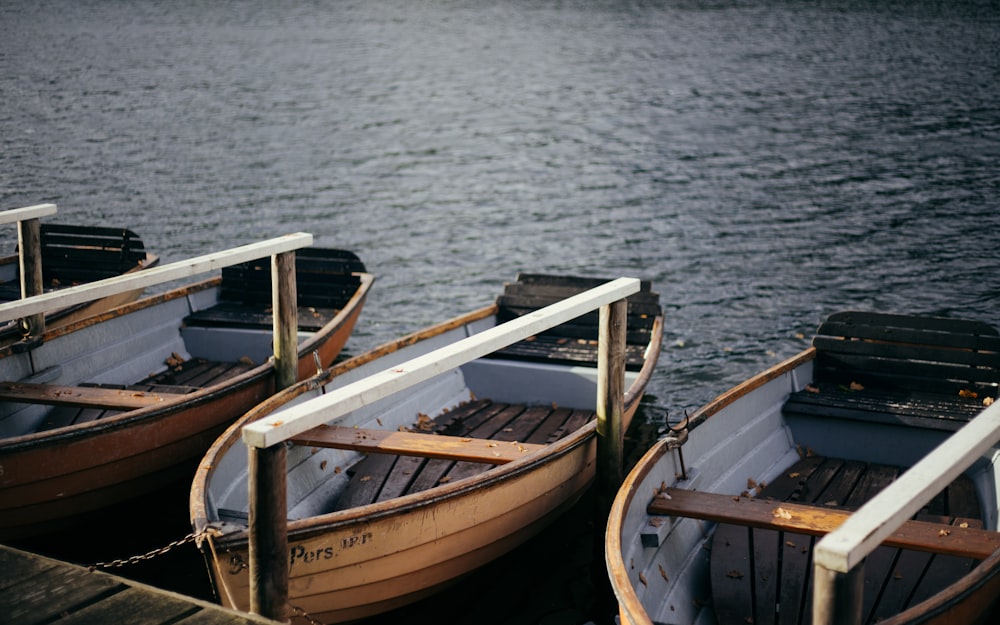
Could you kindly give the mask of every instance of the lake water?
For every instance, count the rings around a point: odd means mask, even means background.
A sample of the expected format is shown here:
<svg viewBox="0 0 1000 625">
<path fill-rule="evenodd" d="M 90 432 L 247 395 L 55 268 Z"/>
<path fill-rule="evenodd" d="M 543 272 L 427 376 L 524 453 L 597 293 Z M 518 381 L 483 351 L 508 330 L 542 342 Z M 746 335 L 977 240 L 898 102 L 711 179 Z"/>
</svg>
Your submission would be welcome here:
<svg viewBox="0 0 1000 625">
<path fill-rule="evenodd" d="M 4 0 L 0 5 L 0 210 L 51 201 L 59 205 L 58 221 L 128 226 L 168 262 L 296 231 L 312 232 L 318 244 L 355 250 L 378 279 L 348 351 L 354 352 L 489 302 L 520 271 L 649 278 L 659 292 L 667 314 L 665 348 L 647 400 L 650 421 L 678 418 L 749 375 L 804 348 L 823 316 L 850 308 L 969 317 L 1000 325 L 1000 249 L 994 240 L 1000 220 L 1000 5 L 992 1 L 772 0 L 557 1 L 553 0 L 214 1 Z M 496 617 L 495 622 L 565 622 L 606 617 L 582 584 L 567 584 L 558 606 Z M 530 554 L 519 554 L 522 569 L 563 558 Z"/>
</svg>

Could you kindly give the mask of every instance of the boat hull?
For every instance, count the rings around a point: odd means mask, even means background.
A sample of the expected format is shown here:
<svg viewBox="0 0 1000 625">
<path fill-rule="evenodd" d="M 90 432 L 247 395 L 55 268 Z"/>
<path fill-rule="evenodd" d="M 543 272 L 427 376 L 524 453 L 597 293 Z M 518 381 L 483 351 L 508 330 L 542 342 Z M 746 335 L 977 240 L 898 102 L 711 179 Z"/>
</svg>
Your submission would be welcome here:
<svg viewBox="0 0 1000 625">
<path fill-rule="evenodd" d="M 654 522 L 646 511 L 650 500 L 665 486 L 683 483 L 683 488 L 738 496 L 750 489 L 748 477 L 758 484 L 771 483 L 805 452 L 908 467 L 942 441 L 948 432 L 915 431 L 911 428 L 841 421 L 832 423 L 799 423 L 782 415 L 782 407 L 789 394 L 812 382 L 816 351 L 811 348 L 732 389 L 692 415 L 688 432 L 668 436 L 654 444 L 627 476 L 613 504 L 605 539 L 607 569 L 619 607 L 621 622 L 631 625 L 651 625 L 658 622 L 689 624 L 715 622 L 709 580 L 712 523 L 689 518 L 658 517 Z M 955 583 L 920 603 L 878 622 L 894 625 L 918 623 L 985 623 L 1000 588 L 1000 554 L 993 554 Z M 983 510 L 995 528 L 996 494 L 994 461 L 983 459 L 971 475 L 980 493 L 993 494 Z"/>
<path fill-rule="evenodd" d="M 596 423 L 581 416 L 580 422 L 523 456 L 472 475 L 399 496 L 341 510 L 307 513 L 297 520 L 291 494 L 288 527 L 289 563 L 289 602 L 295 614 L 303 613 L 323 623 L 345 622 L 386 612 L 433 594 L 532 538 L 578 501 L 596 477 Z M 442 374 L 379 405 L 367 405 L 341 422 L 342 426 L 395 430 L 413 423 L 415 415 L 448 415 L 471 399 L 489 398 L 505 405 L 558 407 L 591 415 L 596 397 L 596 369 L 577 365 L 528 363 L 504 358 L 484 358 Z M 247 612 L 250 606 L 248 537 L 245 526 L 223 519 L 222 509 L 246 509 L 246 455 L 240 444 L 240 431 L 246 423 L 277 413 L 283 405 L 299 401 L 296 393 L 313 395 L 318 391 L 302 383 L 270 399 L 232 426 L 209 450 L 196 474 L 191 491 L 192 526 L 208 561 L 218 595 L 225 605 Z M 496 325 L 498 306 L 491 306 L 433 327 L 339 364 L 330 375 L 333 384 L 347 384 Z M 289 482 L 291 491 L 319 491 L 342 475 L 342 456 L 322 456 L 298 445 L 289 452 Z M 628 374 L 623 421 L 626 425 L 632 420 L 657 362 L 662 334 L 662 317 L 655 317 L 642 370 Z M 293 475 L 307 463 L 320 464 L 325 473 L 311 482 Z"/>
<path fill-rule="evenodd" d="M 236 418 L 274 393 L 274 369 L 270 360 L 228 380 L 136 410 L 125 411 L 93 421 L 0 440 L 0 540 L 16 540 L 66 529 L 87 515 L 149 493 L 188 477 L 207 448 Z M 53 369 L 58 370 L 61 341 L 82 343 L 84 355 L 89 344 L 102 345 L 109 334 L 125 336 L 137 326 L 152 328 L 156 319 L 175 334 L 182 317 L 164 319 L 155 309 L 172 305 L 188 311 L 187 298 L 203 297 L 216 283 L 208 282 L 143 299 L 73 324 L 47 331 L 41 349 L 52 351 Z M 360 315 L 372 279 L 367 275 L 364 286 L 334 320 L 299 345 L 299 373 L 304 378 L 316 371 L 315 352 L 324 364 L 332 363 L 347 341 Z M 74 367 L 86 368 L 85 357 L 82 364 L 64 363 L 67 376 Z M 20 356 L 9 352 L 5 358 L 15 359 Z M 9 363 L 12 372 L 17 364 Z"/>
</svg>

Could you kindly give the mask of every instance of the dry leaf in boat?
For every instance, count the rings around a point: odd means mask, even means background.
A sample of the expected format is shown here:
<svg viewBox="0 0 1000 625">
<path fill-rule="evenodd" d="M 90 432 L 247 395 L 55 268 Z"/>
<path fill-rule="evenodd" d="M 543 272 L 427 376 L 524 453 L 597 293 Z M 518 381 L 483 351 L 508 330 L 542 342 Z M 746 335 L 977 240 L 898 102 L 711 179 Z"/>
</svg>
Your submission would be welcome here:
<svg viewBox="0 0 1000 625">
<path fill-rule="evenodd" d="M 185 361 L 180 355 L 173 351 L 170 356 L 166 359 L 165 364 L 169 367 L 175 367 L 180 365 Z"/>
<path fill-rule="evenodd" d="M 327 465 L 327 461 L 326 460 L 322 460 L 320 464 L 321 471 L 325 469 Z"/>
<path fill-rule="evenodd" d="M 805 390 L 810 393 L 816 394 L 820 393 L 820 389 L 818 387 L 811 385 L 806 385 Z"/>
<path fill-rule="evenodd" d="M 965 529 L 963 528 L 968 528 L 969 526 L 968 522 L 964 522 L 960 524 L 959 527 Z"/>
<path fill-rule="evenodd" d="M 991 406 L 994 401 L 995 400 L 991 397 L 987 396 L 988 397 L 984 397 L 983 402 L 982 402 L 984 406 Z"/>
<path fill-rule="evenodd" d="M 342 472 L 342 468 L 340 466 L 336 466 L 334 469 L 335 474 L 339 474 Z"/>
<path fill-rule="evenodd" d="M 747 489 L 752 489 L 756 487 L 757 485 L 755 481 L 752 477 L 748 478 L 747 479 Z"/>
<path fill-rule="evenodd" d="M 669 580 L 666 572 L 662 565 L 658 565 L 659 571 L 664 581 L 669 582 Z"/>
<path fill-rule="evenodd" d="M 361 482 L 366 482 L 371 480 L 372 478 L 371 476 L 367 475 L 363 476 L 360 479 Z"/>
<path fill-rule="evenodd" d="M 425 431 L 430 431 L 433 426 L 433 421 L 427 415 L 422 413 L 418 413 L 418 418 L 415 426 L 418 430 Z"/>
<path fill-rule="evenodd" d="M 650 526 L 654 527 L 658 527 L 662 526 L 665 521 L 664 517 L 651 517 L 648 522 Z"/>
<path fill-rule="evenodd" d="M 743 577 L 743 573 L 737 570 L 730 570 L 726 575 L 730 578 L 736 579 L 740 579 Z"/>
<path fill-rule="evenodd" d="M 789 474 L 788 477 L 792 479 L 798 478 L 800 475 L 800 473 L 798 472 L 793 472 Z"/>
<path fill-rule="evenodd" d="M 779 507 L 774 510 L 772 514 L 776 518 L 791 519 L 792 517 L 791 513 L 783 508 Z"/>
<path fill-rule="evenodd" d="M 950 535 L 950 530 L 947 530 L 943 529 L 939 531 L 939 536 L 941 537 L 945 537 Z"/>
<path fill-rule="evenodd" d="M 450 482 L 450 477 L 448 476 L 444 476 L 438 480 L 438 483 L 442 484 Z"/>
<path fill-rule="evenodd" d="M 963 389 L 959 391 L 959 396 L 963 398 L 967 398 L 974 399 L 978 397 L 978 395 L 976 392 L 969 389 Z"/>
<path fill-rule="evenodd" d="M 377 417 L 376 420 L 377 424 L 382 427 L 383 423 L 381 419 Z"/>
<path fill-rule="evenodd" d="M 851 391 L 859 391 L 864 390 L 864 386 L 859 383 L 852 381 L 849 387 Z"/>
<path fill-rule="evenodd" d="M 254 362 L 250 357 L 246 356 L 242 356 L 239 360 L 238 362 L 243 365 L 252 367 L 255 363 Z"/>
<path fill-rule="evenodd" d="M 792 548 L 796 547 L 795 543 L 792 541 L 786 541 L 785 545 Z"/>
<path fill-rule="evenodd" d="M 641 571 L 639 574 L 639 579 L 641 583 L 645 586 L 648 586 L 648 583 L 643 573 Z"/>
</svg>

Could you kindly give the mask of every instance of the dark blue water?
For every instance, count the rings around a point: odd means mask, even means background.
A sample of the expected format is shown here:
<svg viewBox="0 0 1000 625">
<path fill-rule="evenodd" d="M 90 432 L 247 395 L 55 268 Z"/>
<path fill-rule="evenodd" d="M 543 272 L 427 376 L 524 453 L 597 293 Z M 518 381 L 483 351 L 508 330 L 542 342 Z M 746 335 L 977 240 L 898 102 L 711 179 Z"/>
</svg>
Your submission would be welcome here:
<svg viewBox="0 0 1000 625">
<path fill-rule="evenodd" d="M 62 221 L 129 225 L 169 262 L 297 230 L 313 232 L 319 245 L 348 247 L 361 255 L 378 280 L 350 349 L 355 352 L 487 302 L 520 270 L 652 278 L 668 313 L 666 348 L 651 388 L 651 418 L 678 417 L 749 375 L 803 348 L 823 316 L 846 307 L 969 317 L 1000 325 L 1000 249 L 996 244 L 1000 182 L 1000 4 L 987 1 L 577 1 L 385 0 L 380 2 L 83 0 L 75 2 L 3 0 L 0 4 L 0 209 L 55 201 Z"/>
</svg>

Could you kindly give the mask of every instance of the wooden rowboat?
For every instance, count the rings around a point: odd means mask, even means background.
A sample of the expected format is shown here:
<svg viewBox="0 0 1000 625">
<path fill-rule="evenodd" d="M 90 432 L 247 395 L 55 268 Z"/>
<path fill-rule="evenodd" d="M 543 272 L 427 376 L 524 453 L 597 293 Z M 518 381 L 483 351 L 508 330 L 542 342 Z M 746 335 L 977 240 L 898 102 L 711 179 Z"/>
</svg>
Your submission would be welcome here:
<svg viewBox="0 0 1000 625">
<path fill-rule="evenodd" d="M 220 276 L 153 295 L 62 327 L 49 329 L 30 346 L 0 346 L 0 503 L 0 541 L 50 533 L 86 515 L 190 477 L 199 458 L 228 424 L 274 392 L 271 299 L 271 266 L 266 258 L 224 268 Z M 304 248 L 294 256 L 298 290 L 299 380 L 335 361 L 352 331 L 374 279 L 355 254 L 340 249 Z"/>
<path fill-rule="evenodd" d="M 117 276 L 155 266 L 159 258 L 147 251 L 140 237 L 129 229 L 121 228 L 42 223 L 40 227 L 40 253 L 45 287 L 48 291 Z M 140 289 L 78 305 L 63 308 L 45 315 L 45 326 L 50 329 L 66 325 L 139 298 L 142 293 Z M 0 302 L 17 300 L 21 297 L 18 254 L 0 258 Z M 18 324 L 12 322 L 0 326 L 0 344 L 20 340 L 22 331 Z"/>
<path fill-rule="evenodd" d="M 423 598 L 526 541 L 579 499 L 595 477 L 595 433 L 597 312 L 444 372 L 406 391 L 371 402 L 336 422 L 299 435 L 288 452 L 288 535 L 290 574 L 289 602 L 300 619 L 303 614 L 324 623 L 341 622 L 379 614 Z M 245 611 L 249 609 L 247 451 L 240 438 L 244 426 L 322 393 L 355 382 L 605 282 L 594 279 L 523 274 L 508 286 L 495 304 L 394 341 L 339 364 L 315 379 L 284 390 L 234 424 L 209 450 L 198 469 L 191 489 L 191 522 L 196 533 L 209 539 L 200 542 L 222 603 Z M 632 418 L 657 361 L 662 335 L 662 315 L 657 294 L 647 284 L 628 298 L 625 421 Z"/>
<path fill-rule="evenodd" d="M 850 514 L 980 413 L 996 397 L 1000 372 L 1000 337 L 990 325 L 973 321 L 844 311 L 826 319 L 809 350 L 755 376 L 715 399 L 651 448 L 628 475 L 615 500 L 606 534 L 606 563 L 624 624 L 811 623 L 813 616 L 813 547 L 818 538 L 839 527 Z M 964 471 L 916 515 L 866 557 L 858 611 L 861 623 L 987 623 L 1000 587 L 1000 536 L 997 532 L 999 455 L 994 447 Z"/>
</svg>

